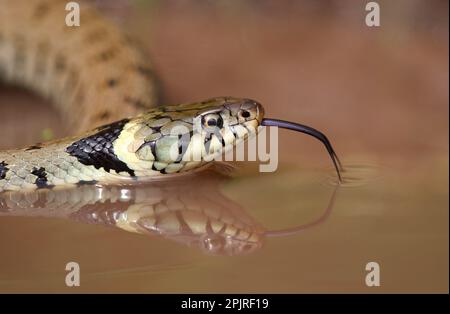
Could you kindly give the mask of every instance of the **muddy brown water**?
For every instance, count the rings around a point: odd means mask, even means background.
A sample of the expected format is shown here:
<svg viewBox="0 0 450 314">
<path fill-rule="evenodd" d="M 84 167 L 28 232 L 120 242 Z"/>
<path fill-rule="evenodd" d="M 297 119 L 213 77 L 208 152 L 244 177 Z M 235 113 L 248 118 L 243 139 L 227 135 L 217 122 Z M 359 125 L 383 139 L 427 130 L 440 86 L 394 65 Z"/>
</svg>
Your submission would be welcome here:
<svg viewBox="0 0 450 314">
<path fill-rule="evenodd" d="M 324 131 L 330 138 L 346 168 L 344 175 L 347 183 L 337 191 L 332 208 L 325 219 L 321 219 L 335 190 L 333 169 L 323 147 L 308 137 L 280 130 L 278 170 L 273 173 L 259 173 L 257 163 L 241 163 L 230 179 L 220 181 L 214 191 L 224 198 L 219 202 L 210 201 L 210 208 L 237 209 L 237 217 L 264 230 L 275 230 L 312 225 L 296 233 L 276 237 L 262 236 L 261 246 L 243 254 L 208 254 L 197 246 L 155 234 L 138 234 L 100 224 L 87 224 L 70 218 L 0 216 L 0 292 L 11 292 L 356 292 L 448 292 L 449 203 L 448 190 L 448 19 L 438 20 L 439 2 L 435 1 L 436 10 L 414 11 L 405 3 L 389 10 L 379 30 L 368 29 L 353 8 L 344 17 L 332 11 L 321 14 L 301 1 L 293 8 L 266 7 L 253 10 L 246 7 L 215 6 L 139 4 L 139 10 L 130 11 L 135 18 L 121 18 L 119 22 L 146 43 L 160 73 L 166 103 L 201 99 L 216 95 L 231 95 L 255 98 L 265 106 L 268 117 L 282 118 L 307 124 Z M 0 90 L 1 148 L 18 147 L 41 141 L 43 129 L 51 129 L 55 137 L 63 134 L 62 123 L 46 101 L 19 88 L 2 86 Z M 79 262 L 81 269 L 81 287 L 71 288 L 65 286 L 65 264 L 71 261 Z M 381 287 L 365 286 L 365 267 L 368 262 L 378 262 L 381 269 Z M 204 199 L 195 192 L 201 191 L 203 177 L 199 176 L 190 188 L 199 201 Z M 144 196 L 151 198 L 156 186 L 144 187 Z M 420 11 L 423 19 L 412 19 Z"/>
</svg>

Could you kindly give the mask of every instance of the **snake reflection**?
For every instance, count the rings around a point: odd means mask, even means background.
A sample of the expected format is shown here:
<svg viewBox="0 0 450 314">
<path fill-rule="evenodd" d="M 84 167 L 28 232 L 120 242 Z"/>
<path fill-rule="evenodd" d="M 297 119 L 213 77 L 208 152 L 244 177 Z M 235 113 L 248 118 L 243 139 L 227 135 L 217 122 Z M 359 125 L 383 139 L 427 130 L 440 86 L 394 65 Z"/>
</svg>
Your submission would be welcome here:
<svg viewBox="0 0 450 314">
<path fill-rule="evenodd" d="M 324 222 L 331 212 L 337 192 L 337 186 L 334 191 L 326 208 L 319 218 L 309 223 L 281 230 L 268 230 L 254 219 L 242 206 L 223 195 L 220 191 L 220 185 L 227 177 L 214 173 L 192 175 L 167 181 L 158 181 L 147 184 L 97 186 L 93 185 L 84 185 L 69 189 L 45 189 L 27 192 L 18 192 L 12 191 L 0 193 L 0 216 L 26 216 L 63 218 L 85 223 L 110 226 L 134 233 L 157 236 L 172 240 L 191 247 L 196 247 L 208 254 L 221 255 L 238 255 L 251 253 L 261 248 L 266 237 L 286 236 L 295 234 Z"/>
</svg>

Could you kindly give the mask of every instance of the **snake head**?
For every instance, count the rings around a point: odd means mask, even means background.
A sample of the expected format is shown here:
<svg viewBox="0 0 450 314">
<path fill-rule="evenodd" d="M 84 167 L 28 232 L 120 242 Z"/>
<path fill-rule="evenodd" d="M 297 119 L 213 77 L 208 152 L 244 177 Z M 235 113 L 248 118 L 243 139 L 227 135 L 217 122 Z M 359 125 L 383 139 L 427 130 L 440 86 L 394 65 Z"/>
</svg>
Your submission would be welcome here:
<svg viewBox="0 0 450 314">
<path fill-rule="evenodd" d="M 185 171 L 200 167 L 220 155 L 229 150 L 250 136 L 255 135 L 264 115 L 263 107 L 255 100 L 226 97 L 219 97 L 196 103 L 190 103 L 171 106 L 158 107 L 130 121 L 115 144 L 119 147 L 126 147 L 122 152 L 121 160 L 126 159 L 128 163 L 139 176 L 139 172 L 144 176 L 150 171 L 166 174 Z M 133 156 L 125 156 L 129 153 Z"/>
<path fill-rule="evenodd" d="M 207 161 L 213 158 L 219 154 L 230 149 L 249 137 L 257 133 L 257 129 L 263 119 L 264 111 L 263 107 L 256 101 L 249 99 L 227 98 L 215 98 L 205 102 L 206 107 L 198 113 L 193 120 L 194 130 L 198 131 L 193 133 L 200 139 L 194 143 L 192 152 L 195 152 L 203 147 L 202 159 Z M 195 143 L 198 147 L 194 147 Z"/>
</svg>

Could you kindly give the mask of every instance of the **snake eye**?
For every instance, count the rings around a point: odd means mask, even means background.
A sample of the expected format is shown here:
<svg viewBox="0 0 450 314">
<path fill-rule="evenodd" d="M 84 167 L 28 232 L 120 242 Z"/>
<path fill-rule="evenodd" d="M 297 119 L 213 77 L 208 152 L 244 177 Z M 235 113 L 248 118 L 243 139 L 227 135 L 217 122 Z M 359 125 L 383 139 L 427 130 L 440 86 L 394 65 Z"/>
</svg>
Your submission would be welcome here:
<svg viewBox="0 0 450 314">
<path fill-rule="evenodd" d="M 250 112 L 245 110 L 241 110 L 240 113 L 240 115 L 244 118 L 249 118 L 251 116 Z"/>
<path fill-rule="evenodd" d="M 223 126 L 223 120 L 221 116 L 217 114 L 208 114 L 202 118 L 202 122 L 205 127 L 215 127 L 222 128 Z"/>
</svg>

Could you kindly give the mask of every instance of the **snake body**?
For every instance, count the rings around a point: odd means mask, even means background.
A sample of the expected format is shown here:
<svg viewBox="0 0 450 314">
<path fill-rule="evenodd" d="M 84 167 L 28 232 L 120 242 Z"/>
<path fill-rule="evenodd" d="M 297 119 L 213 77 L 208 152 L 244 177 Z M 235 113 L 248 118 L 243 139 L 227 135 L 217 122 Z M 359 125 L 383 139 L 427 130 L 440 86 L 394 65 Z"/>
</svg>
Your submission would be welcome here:
<svg viewBox="0 0 450 314">
<path fill-rule="evenodd" d="M 262 106 L 253 100 L 228 97 L 218 97 L 199 102 L 166 106 L 157 106 L 157 81 L 151 64 L 138 45 L 117 29 L 114 24 L 104 18 L 88 3 L 80 1 L 81 27 L 70 27 L 65 24 L 66 1 L 56 0 L 27 1 L 23 0 L 0 0 L 0 78 L 10 83 L 24 86 L 50 99 L 62 114 L 72 133 L 78 135 L 21 149 L 8 150 L 0 152 L 0 191 L 45 188 L 61 186 L 122 181 L 137 181 L 189 171 L 204 166 L 215 157 L 255 133 L 262 120 L 264 112 Z"/>
</svg>

